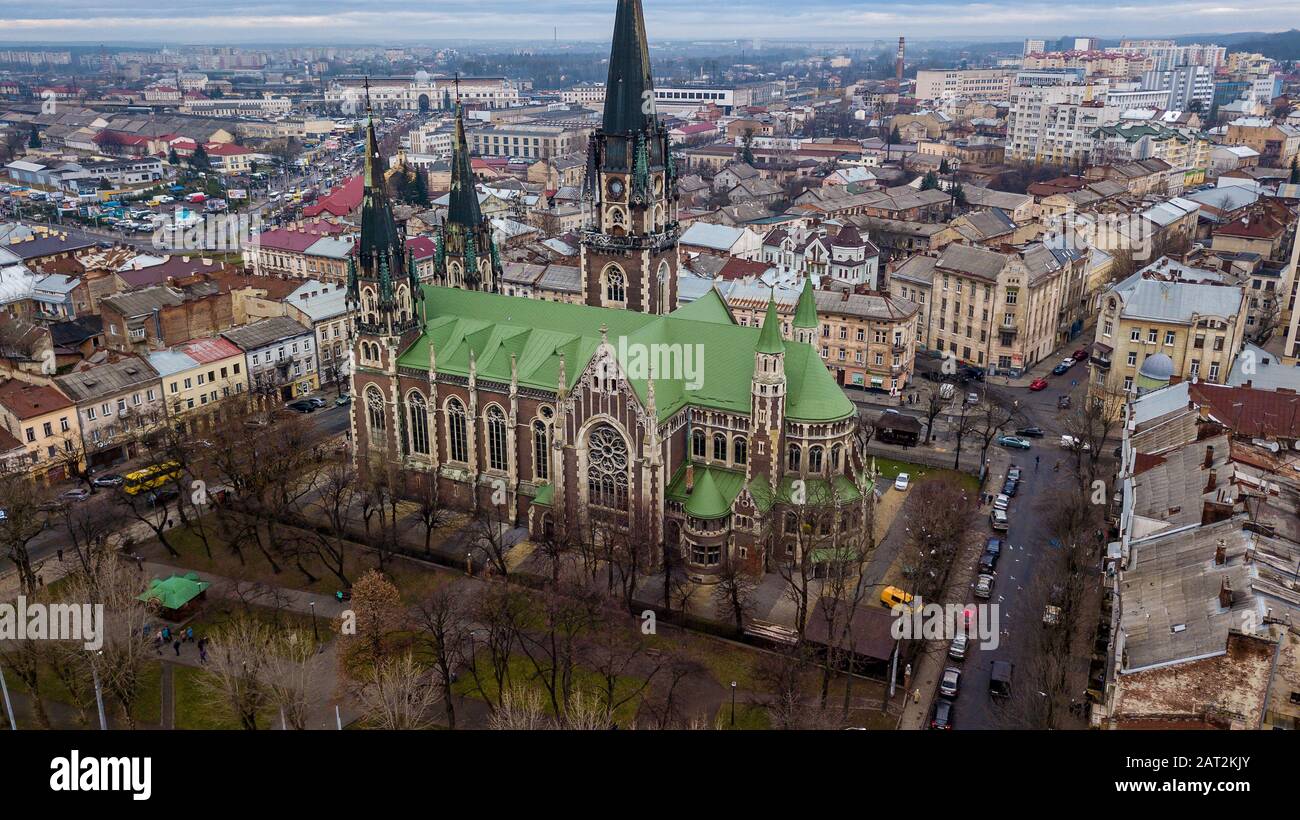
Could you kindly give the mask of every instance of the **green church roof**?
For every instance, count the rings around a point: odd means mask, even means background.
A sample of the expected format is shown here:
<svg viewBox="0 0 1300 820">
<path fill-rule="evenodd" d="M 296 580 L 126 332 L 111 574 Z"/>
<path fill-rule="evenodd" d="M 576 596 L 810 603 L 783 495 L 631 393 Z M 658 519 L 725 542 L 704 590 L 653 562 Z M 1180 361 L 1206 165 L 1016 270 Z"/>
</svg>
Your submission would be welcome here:
<svg viewBox="0 0 1300 820">
<path fill-rule="evenodd" d="M 715 519 L 727 515 L 745 483 L 744 472 L 693 464 L 694 485 L 691 493 L 686 490 L 686 464 L 682 463 L 678 468 L 666 492 L 668 500 L 684 504 L 686 514 L 703 519 Z"/>
<path fill-rule="evenodd" d="M 723 298 L 716 288 L 710 288 L 703 296 L 678 308 L 672 315 L 677 318 L 689 319 L 720 324 L 731 325 L 735 324 L 733 317 Z"/>
<path fill-rule="evenodd" d="M 784 352 L 785 348 L 781 333 L 780 323 L 774 296 L 770 296 L 768 305 L 756 348 L 757 352 L 767 354 L 779 354 Z"/>
<path fill-rule="evenodd" d="M 818 323 L 813 285 L 810 276 L 804 279 L 804 286 L 799 297 L 793 323 L 793 327 L 806 328 L 815 328 Z"/>
<path fill-rule="evenodd" d="M 424 332 L 399 359 L 399 366 L 427 371 L 430 346 L 434 347 L 438 372 L 468 377 L 470 353 L 474 353 L 478 380 L 510 383 L 511 355 L 515 357 L 520 385 L 550 391 L 556 390 L 561 357 L 565 360 L 567 389 L 571 389 L 601 344 L 600 328 L 606 325 L 609 344 L 616 352 L 650 350 L 650 345 L 700 346 L 689 349 L 694 372 L 683 374 L 692 378 L 665 378 L 653 373 L 629 373 L 629 382 L 641 401 L 646 402 L 648 375 L 654 375 L 658 419 L 664 420 L 688 405 L 741 414 L 749 414 L 754 350 L 760 346 L 760 329 L 672 315 L 662 316 L 425 285 L 428 321 Z M 855 410 L 811 346 L 794 344 L 784 357 L 788 387 L 786 417 L 796 421 L 833 421 L 851 417 Z M 637 365 L 637 361 L 623 362 L 625 369 Z M 780 324 L 771 324 L 779 339 Z"/>
</svg>

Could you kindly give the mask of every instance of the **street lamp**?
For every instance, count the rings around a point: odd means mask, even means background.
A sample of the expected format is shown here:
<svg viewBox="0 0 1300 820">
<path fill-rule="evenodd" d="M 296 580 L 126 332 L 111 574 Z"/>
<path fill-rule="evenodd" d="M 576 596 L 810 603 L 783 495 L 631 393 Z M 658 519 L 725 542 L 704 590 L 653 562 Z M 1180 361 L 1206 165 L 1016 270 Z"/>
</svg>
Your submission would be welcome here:
<svg viewBox="0 0 1300 820">
<path fill-rule="evenodd" d="M 737 682 L 734 680 L 730 682 L 731 696 L 731 708 L 730 723 L 733 728 L 735 725 L 735 701 L 737 685 Z"/>
<path fill-rule="evenodd" d="M 319 638 L 317 622 L 315 610 L 315 602 L 310 600 L 309 605 L 312 617 L 313 633 L 315 642 L 319 643 Z"/>
</svg>

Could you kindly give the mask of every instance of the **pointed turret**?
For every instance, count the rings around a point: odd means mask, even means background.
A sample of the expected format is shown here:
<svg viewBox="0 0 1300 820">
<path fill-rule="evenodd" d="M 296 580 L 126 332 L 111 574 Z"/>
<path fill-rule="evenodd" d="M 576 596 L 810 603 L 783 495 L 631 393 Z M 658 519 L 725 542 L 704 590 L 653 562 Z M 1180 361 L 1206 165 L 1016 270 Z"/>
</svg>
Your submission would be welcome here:
<svg viewBox="0 0 1300 820">
<path fill-rule="evenodd" d="M 780 320 L 777 310 L 774 294 L 769 297 L 769 301 L 756 349 L 757 354 L 779 355 L 785 352 L 784 342 L 781 335 Z"/>
<path fill-rule="evenodd" d="M 465 134 L 462 108 L 457 101 L 452 151 L 452 173 L 447 215 L 438 233 L 435 275 L 438 282 L 452 287 L 498 292 L 502 271 L 497 249 L 493 240 L 491 224 L 484 216 L 480 207 Z"/>
<path fill-rule="evenodd" d="M 815 345 L 816 331 L 819 323 L 816 308 L 815 295 L 811 277 L 806 277 L 799 297 L 793 323 L 795 341 Z"/>
<path fill-rule="evenodd" d="M 360 236 L 356 256 L 349 261 L 347 296 L 348 303 L 357 313 L 358 335 L 378 336 L 396 340 L 422 328 L 421 313 L 416 306 L 425 296 L 406 251 L 404 234 L 394 217 L 384 184 L 382 157 L 371 111 L 367 83 L 366 88 L 367 123 L 365 140 L 364 189 L 360 221 Z"/>
<path fill-rule="evenodd" d="M 447 217 L 447 221 L 467 227 L 480 225 L 483 220 L 475 186 L 475 179 L 471 168 L 470 155 L 466 141 L 462 111 L 457 104 L 453 139 L 451 179 Z"/>
<path fill-rule="evenodd" d="M 629 135 L 645 131 L 654 120 L 653 86 L 644 19 L 641 0 L 618 0 L 606 87 L 603 121 L 603 133 Z"/>
</svg>

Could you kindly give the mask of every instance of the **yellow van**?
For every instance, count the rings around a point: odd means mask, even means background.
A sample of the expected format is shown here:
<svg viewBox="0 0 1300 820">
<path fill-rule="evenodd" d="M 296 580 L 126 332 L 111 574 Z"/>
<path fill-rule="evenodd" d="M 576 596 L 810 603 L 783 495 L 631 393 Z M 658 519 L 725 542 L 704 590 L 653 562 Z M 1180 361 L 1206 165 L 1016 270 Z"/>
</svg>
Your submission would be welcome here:
<svg viewBox="0 0 1300 820">
<path fill-rule="evenodd" d="M 883 589 L 881 593 L 880 599 L 883 605 L 888 608 L 892 608 L 897 605 L 901 605 L 906 607 L 910 607 L 913 599 L 912 595 L 894 586 L 888 586 Z"/>
</svg>

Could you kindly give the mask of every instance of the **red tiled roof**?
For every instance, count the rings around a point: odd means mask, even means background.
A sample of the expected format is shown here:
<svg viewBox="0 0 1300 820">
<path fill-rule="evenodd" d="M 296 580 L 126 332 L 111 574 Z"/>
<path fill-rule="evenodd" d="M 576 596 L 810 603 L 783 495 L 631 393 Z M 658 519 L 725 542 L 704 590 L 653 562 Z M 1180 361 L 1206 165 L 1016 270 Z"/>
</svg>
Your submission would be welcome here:
<svg viewBox="0 0 1300 820">
<path fill-rule="evenodd" d="M 430 237 L 424 236 L 415 236 L 407 239 L 406 245 L 416 260 L 421 260 L 429 258 L 436 254 L 436 244 Z"/>
<path fill-rule="evenodd" d="M 0 453 L 10 452 L 16 450 L 23 449 L 23 444 L 4 429 L 0 427 Z"/>
<path fill-rule="evenodd" d="M 57 410 L 73 407 L 73 402 L 56 389 L 51 387 L 30 384 L 16 380 L 11 380 L 0 386 L 0 404 L 20 420 L 35 418 Z"/>
<path fill-rule="evenodd" d="M 1246 436 L 1300 438 L 1300 395 L 1288 389 L 1266 390 L 1243 387 L 1230 387 L 1199 382 L 1189 386 L 1189 393 L 1192 399 L 1209 410 L 1216 419 L 1237 434 Z"/>
<path fill-rule="evenodd" d="M 276 228 L 261 233 L 258 238 L 258 245 L 272 249 L 301 253 L 323 237 L 339 235 L 345 231 L 347 227 L 323 220 L 319 220 L 298 226 Z"/>
<path fill-rule="evenodd" d="M 355 175 L 346 179 L 343 185 L 332 190 L 330 194 L 314 204 L 303 209 L 303 216 L 310 218 L 325 214 L 341 217 L 348 215 L 360 207 L 364 194 L 364 181 L 362 175 Z"/>
<path fill-rule="evenodd" d="M 217 337 L 209 339 L 198 339 L 183 343 L 173 348 L 189 356 L 201 364 L 210 363 L 242 354 L 242 350 L 233 343 L 223 337 Z"/>
<path fill-rule="evenodd" d="M 749 276 L 760 276 L 768 270 L 771 266 L 766 263 L 748 260 L 737 257 L 730 257 L 719 270 L 717 275 L 720 279 L 731 280 L 743 278 Z"/>
</svg>

